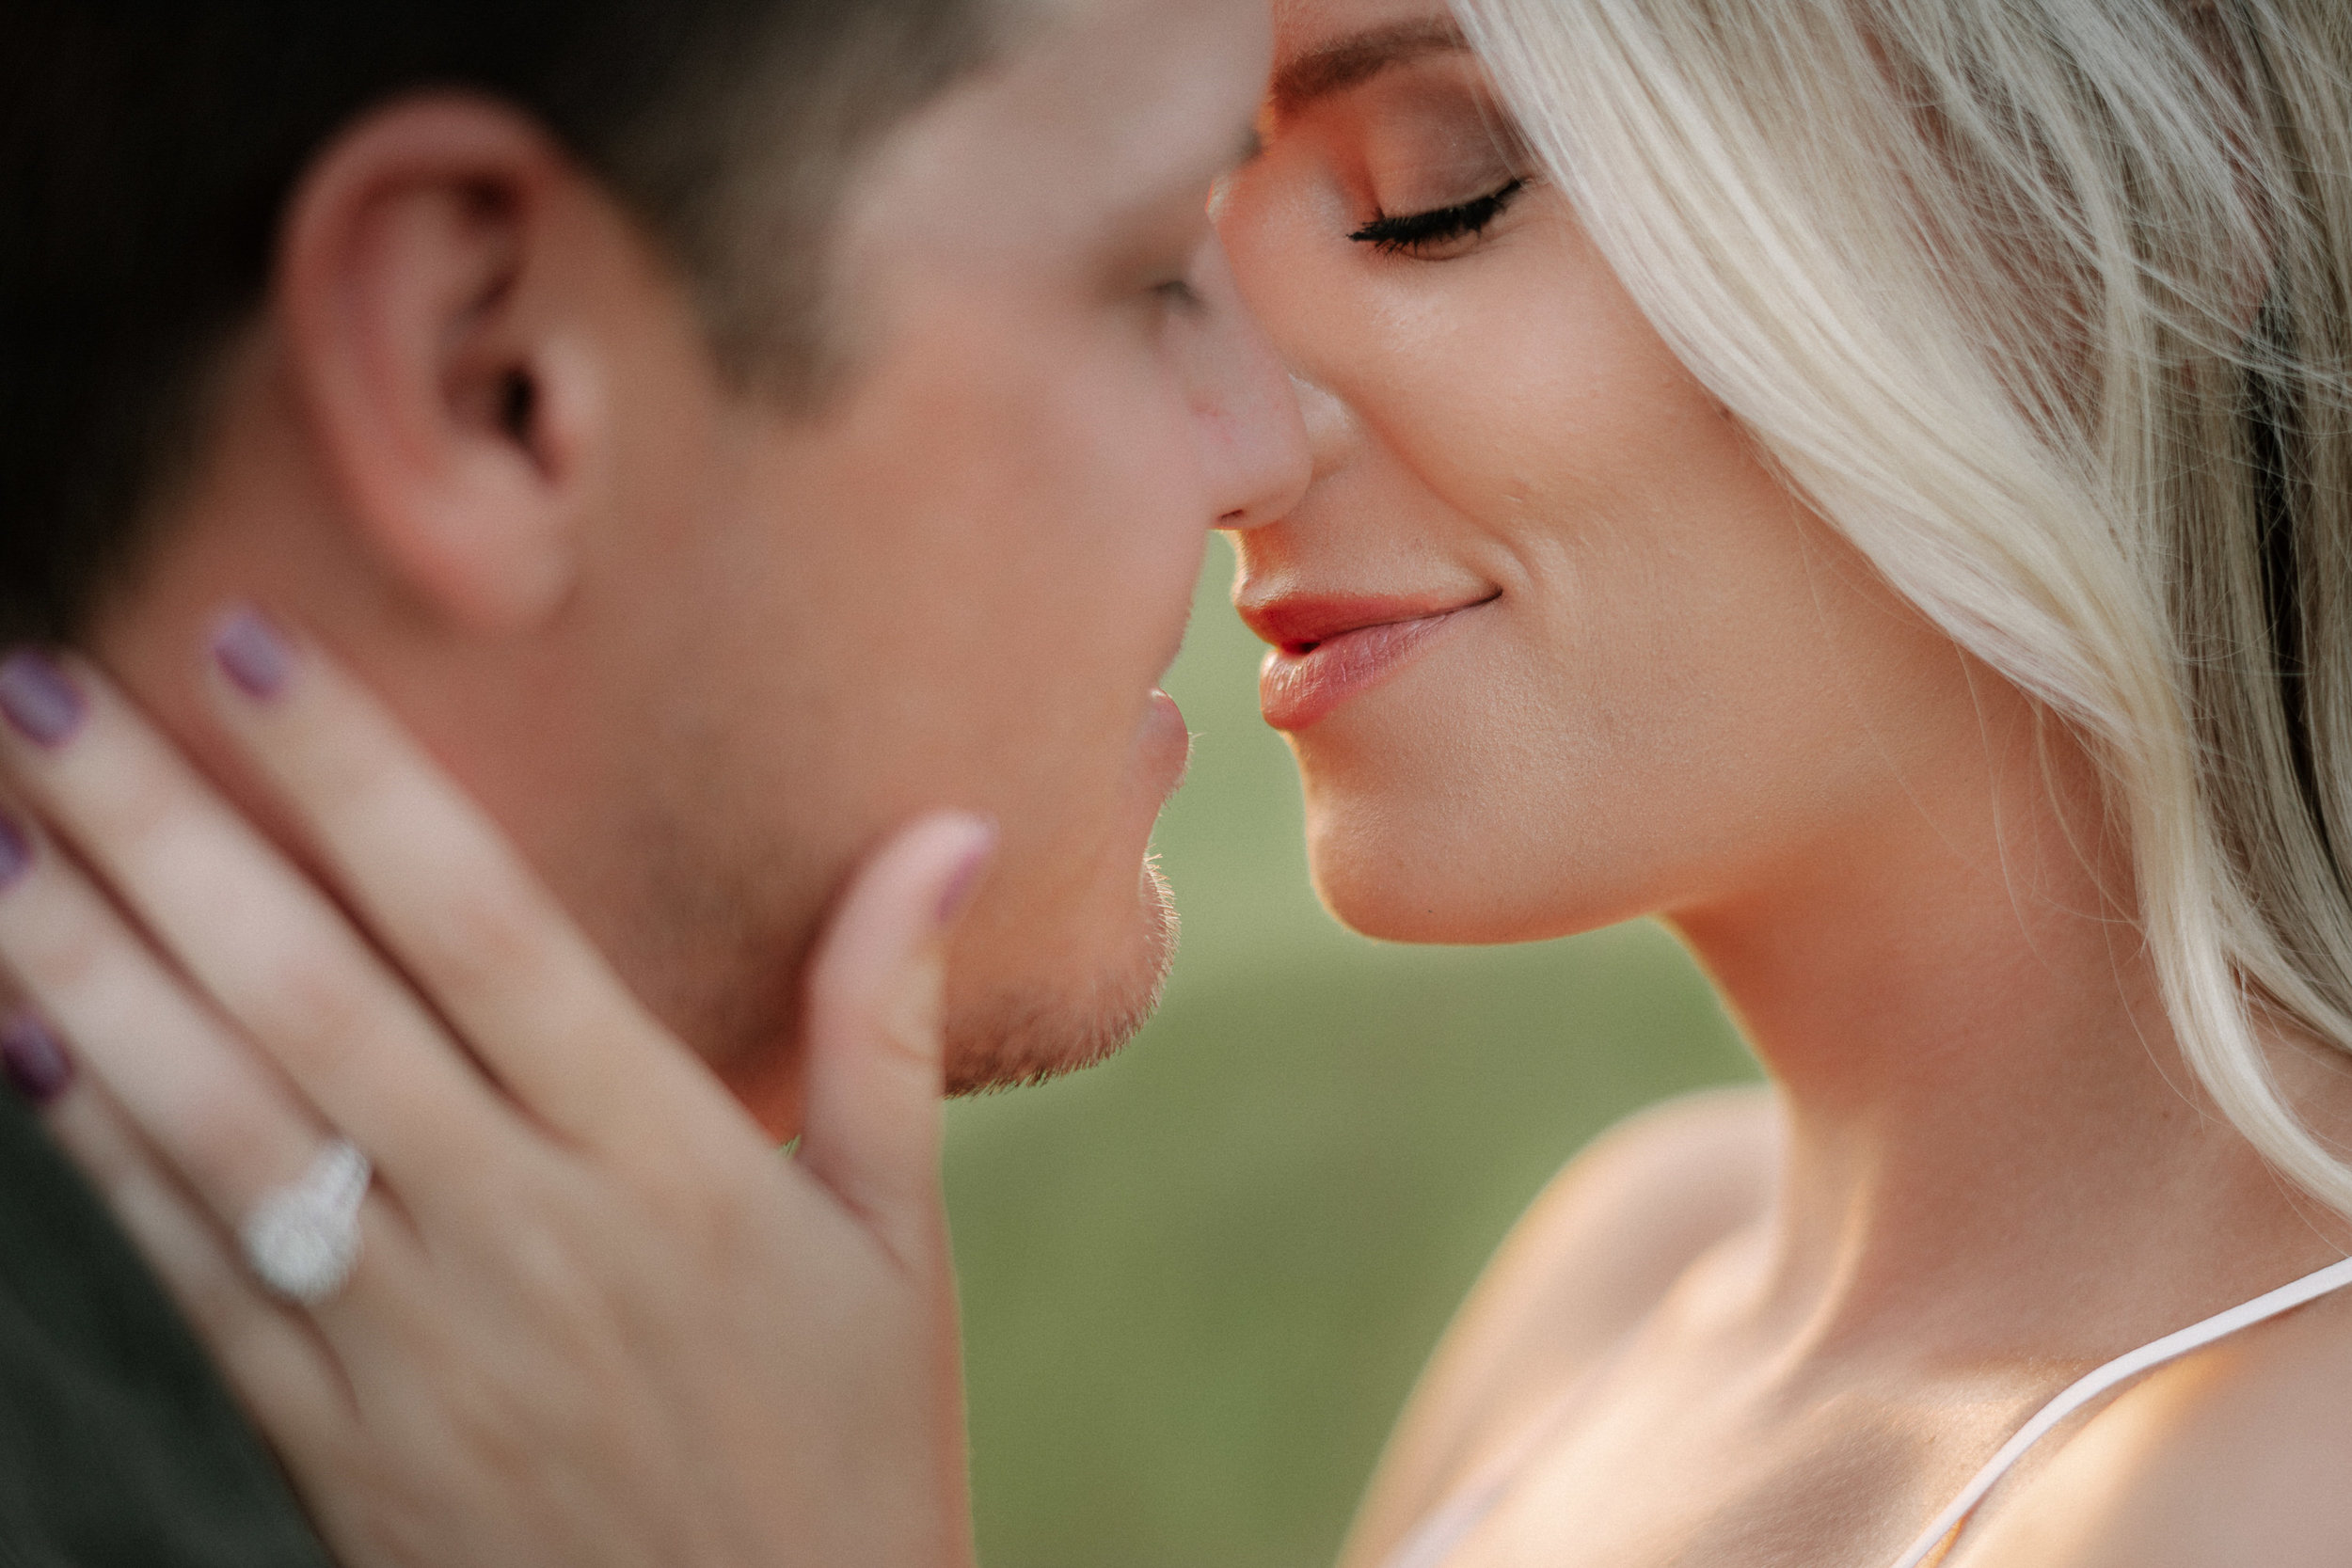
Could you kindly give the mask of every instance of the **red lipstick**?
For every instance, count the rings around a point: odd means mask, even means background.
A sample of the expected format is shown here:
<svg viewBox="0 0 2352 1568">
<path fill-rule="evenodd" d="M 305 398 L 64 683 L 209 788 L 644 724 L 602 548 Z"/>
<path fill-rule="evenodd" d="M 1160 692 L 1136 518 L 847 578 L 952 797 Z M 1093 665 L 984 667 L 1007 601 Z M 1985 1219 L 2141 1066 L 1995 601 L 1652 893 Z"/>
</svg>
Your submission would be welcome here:
<svg viewBox="0 0 2352 1568">
<path fill-rule="evenodd" d="M 1385 681 L 1436 637 L 1454 625 L 1465 613 L 1495 601 L 1498 592 L 1473 600 L 1430 601 L 1402 598 L 1287 597 L 1245 605 L 1242 617 L 1262 639 L 1273 645 L 1261 669 L 1261 705 L 1266 723 L 1286 733 L 1306 730 L 1351 697 Z"/>
</svg>

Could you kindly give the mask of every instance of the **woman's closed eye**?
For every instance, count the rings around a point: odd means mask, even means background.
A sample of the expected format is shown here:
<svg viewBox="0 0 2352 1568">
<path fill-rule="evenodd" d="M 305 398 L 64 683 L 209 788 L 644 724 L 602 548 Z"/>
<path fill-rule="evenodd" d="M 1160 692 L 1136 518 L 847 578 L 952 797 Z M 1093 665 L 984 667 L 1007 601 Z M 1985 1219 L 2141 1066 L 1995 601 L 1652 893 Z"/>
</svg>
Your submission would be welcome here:
<svg viewBox="0 0 2352 1568">
<path fill-rule="evenodd" d="M 1516 176 L 1499 188 L 1470 200 L 1415 214 L 1393 215 L 1380 214 L 1347 237 L 1353 242 L 1374 245 L 1380 253 L 1437 260 L 1457 251 L 1463 242 L 1478 238 L 1524 190 L 1527 181 Z"/>
</svg>

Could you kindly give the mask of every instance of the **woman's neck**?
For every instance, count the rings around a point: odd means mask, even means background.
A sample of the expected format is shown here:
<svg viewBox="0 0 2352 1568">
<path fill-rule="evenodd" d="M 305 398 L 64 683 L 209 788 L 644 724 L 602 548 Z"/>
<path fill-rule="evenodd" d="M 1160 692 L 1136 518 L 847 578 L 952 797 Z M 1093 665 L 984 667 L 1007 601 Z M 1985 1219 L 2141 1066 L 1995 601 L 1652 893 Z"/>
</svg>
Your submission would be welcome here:
<svg viewBox="0 0 2352 1568">
<path fill-rule="evenodd" d="M 1932 791 L 1913 772 L 1876 820 L 1858 821 L 1744 891 L 1677 912 L 1673 921 L 1708 969 L 1784 1095 L 1788 1132 L 1779 1197 L 1751 1323 L 1787 1349 L 1839 1356 L 1888 1349 L 1944 1356 L 2104 1357 L 2352 1251 L 2352 1228 L 2286 1188 L 2208 1101 L 2183 1057 L 2128 912 L 2129 861 L 2104 829 L 2094 768 L 2052 725 L 2038 725 L 2020 701 L 2017 713 L 1983 716 L 1980 767 L 1946 769 Z M 2352 1080 L 2327 1073 L 2312 1098 L 2324 1115 L 2352 1103 Z"/>
</svg>

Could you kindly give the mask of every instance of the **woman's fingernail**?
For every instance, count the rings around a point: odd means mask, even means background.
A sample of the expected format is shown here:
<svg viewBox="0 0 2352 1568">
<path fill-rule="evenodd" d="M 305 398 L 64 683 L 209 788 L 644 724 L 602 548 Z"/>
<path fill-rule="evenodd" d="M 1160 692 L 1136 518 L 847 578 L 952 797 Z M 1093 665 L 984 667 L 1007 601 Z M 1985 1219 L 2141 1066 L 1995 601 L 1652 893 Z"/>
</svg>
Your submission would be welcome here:
<svg viewBox="0 0 2352 1568">
<path fill-rule="evenodd" d="M 17 881 L 30 866 L 34 852 L 30 836 L 13 817 L 0 812 L 0 890 L 4 890 Z"/>
<path fill-rule="evenodd" d="M 40 1016 L 28 1009 L 19 1009 L 0 1023 L 0 1072 L 18 1094 L 38 1107 L 56 1100 L 72 1084 L 74 1074 L 73 1065 L 61 1041 Z"/>
<path fill-rule="evenodd" d="M 980 839 L 970 847 L 944 885 L 936 915 L 938 927 L 944 930 L 954 927 L 970 906 L 994 856 L 997 840 L 996 830 L 991 825 Z"/>
<path fill-rule="evenodd" d="M 282 690 L 292 671 L 293 653 L 284 636 L 258 610 L 242 607 L 218 623 L 212 640 L 212 651 L 216 663 L 231 683 L 252 699 L 267 700 Z"/>
<path fill-rule="evenodd" d="M 34 649 L 20 649 L 0 661 L 0 712 L 20 734 L 43 747 L 56 747 L 70 739 L 80 727 L 87 712 L 86 700 L 62 669 L 47 656 Z"/>
</svg>

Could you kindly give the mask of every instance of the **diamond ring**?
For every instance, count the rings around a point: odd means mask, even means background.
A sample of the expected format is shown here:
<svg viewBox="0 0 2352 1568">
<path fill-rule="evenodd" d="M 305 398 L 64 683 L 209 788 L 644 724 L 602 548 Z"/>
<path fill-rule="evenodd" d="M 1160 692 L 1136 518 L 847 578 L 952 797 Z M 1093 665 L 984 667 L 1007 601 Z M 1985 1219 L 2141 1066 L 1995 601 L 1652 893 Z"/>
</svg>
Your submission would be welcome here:
<svg viewBox="0 0 2352 1568">
<path fill-rule="evenodd" d="M 346 1139 L 331 1138 L 301 1177 L 262 1196 L 239 1228 L 245 1258 L 255 1275 L 278 1296 L 306 1307 L 317 1307 L 333 1298 L 349 1279 L 361 1249 L 358 1215 L 373 1176 L 370 1160 Z"/>
</svg>

